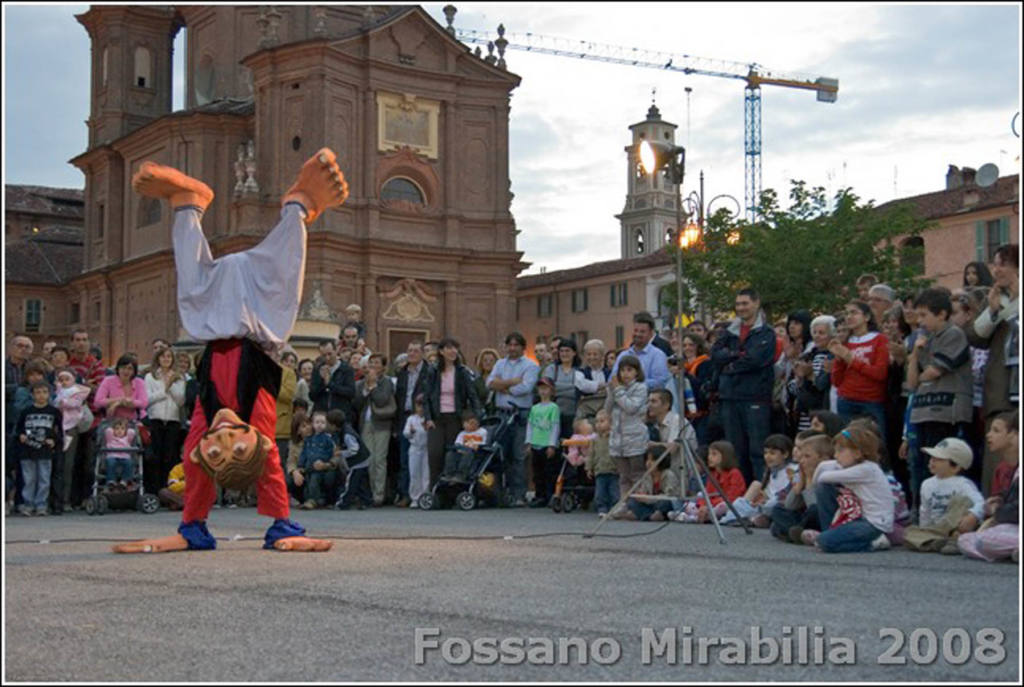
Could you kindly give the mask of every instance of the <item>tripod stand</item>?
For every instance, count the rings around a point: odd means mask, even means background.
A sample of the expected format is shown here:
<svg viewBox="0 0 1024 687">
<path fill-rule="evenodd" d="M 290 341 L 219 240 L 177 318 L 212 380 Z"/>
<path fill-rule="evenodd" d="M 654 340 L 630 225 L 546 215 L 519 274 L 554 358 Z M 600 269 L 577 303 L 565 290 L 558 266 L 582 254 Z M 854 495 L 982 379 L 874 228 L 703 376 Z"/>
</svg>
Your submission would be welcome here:
<svg viewBox="0 0 1024 687">
<path fill-rule="evenodd" d="M 677 446 L 681 445 L 683 458 L 686 466 L 686 472 L 697 476 L 699 492 L 703 497 L 716 530 L 721 544 L 727 543 L 719 521 L 711 504 L 711 499 L 707 491 L 705 483 L 700 479 L 701 470 L 706 474 L 716 490 L 747 534 L 753 534 L 745 518 L 742 518 L 725 495 L 717 479 L 700 458 L 695 455 L 685 438 L 685 430 L 689 423 L 684 417 L 685 424 L 680 432 L 677 442 L 670 442 L 652 465 L 631 487 L 619 500 L 609 513 L 614 512 L 623 507 L 630 497 L 653 471 Z M 585 538 L 592 538 L 610 518 L 602 520 L 590 533 L 582 535 Z M 683 491 L 685 497 L 687 489 L 684 484 Z"/>
</svg>

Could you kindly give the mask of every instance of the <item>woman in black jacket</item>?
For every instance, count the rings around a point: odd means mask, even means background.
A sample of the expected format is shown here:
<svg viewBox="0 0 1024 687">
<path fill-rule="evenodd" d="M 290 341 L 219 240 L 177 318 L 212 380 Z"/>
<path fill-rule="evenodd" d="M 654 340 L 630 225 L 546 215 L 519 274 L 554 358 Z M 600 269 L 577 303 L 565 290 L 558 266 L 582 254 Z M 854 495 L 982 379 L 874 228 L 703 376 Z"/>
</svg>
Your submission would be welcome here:
<svg viewBox="0 0 1024 687">
<path fill-rule="evenodd" d="M 437 367 L 431 369 L 425 387 L 425 425 L 428 430 L 428 452 L 432 484 L 441 474 L 444 461 L 445 446 L 453 443 L 462 429 L 462 413 L 471 409 L 480 419 L 482 410 L 475 388 L 473 372 L 462 364 L 459 342 L 452 338 L 444 338 L 439 342 Z"/>
</svg>

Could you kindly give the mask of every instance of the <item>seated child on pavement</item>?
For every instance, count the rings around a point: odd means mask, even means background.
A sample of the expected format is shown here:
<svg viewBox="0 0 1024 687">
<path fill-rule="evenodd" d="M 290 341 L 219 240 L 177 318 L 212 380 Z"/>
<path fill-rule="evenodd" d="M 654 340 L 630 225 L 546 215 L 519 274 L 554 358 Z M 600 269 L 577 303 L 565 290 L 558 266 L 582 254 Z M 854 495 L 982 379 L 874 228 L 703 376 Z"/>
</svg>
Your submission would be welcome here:
<svg viewBox="0 0 1024 687">
<path fill-rule="evenodd" d="M 799 477 L 799 467 L 792 461 L 793 441 L 783 434 L 771 434 L 763 442 L 763 451 L 766 468 L 763 480 L 752 482 L 745 495 L 732 502 L 733 507 L 740 517 L 749 519 L 752 525 L 761 528 L 767 528 L 770 524 L 769 515 L 774 506 L 783 501 Z M 722 524 L 740 524 L 731 510 L 722 517 Z"/>
<path fill-rule="evenodd" d="M 830 437 L 814 430 L 807 430 L 797 434 L 795 454 L 799 464 L 799 475 L 793 487 L 782 502 L 775 505 L 770 511 L 772 535 L 784 541 L 796 544 L 802 544 L 801 536 L 804 529 L 821 530 L 821 525 L 818 516 L 815 493 L 813 485 L 818 466 L 824 462 L 832 459 L 833 443 Z"/>
<path fill-rule="evenodd" d="M 708 448 L 707 467 L 709 471 L 705 478 L 705 488 L 711 501 L 710 508 L 714 510 L 714 514 L 719 517 L 727 511 L 730 503 L 744 494 L 746 490 L 746 484 L 738 465 L 735 449 L 731 443 L 723 440 L 710 443 Z M 701 494 L 699 497 L 673 503 L 673 509 L 668 514 L 669 518 L 683 523 L 710 523 L 710 509 L 704 498 Z M 721 487 L 721 492 L 715 485 L 716 480 Z"/>
<path fill-rule="evenodd" d="M 903 545 L 910 550 L 951 554 L 959 553 L 956 541 L 957 535 L 976 530 L 984 516 L 984 501 L 975 484 L 961 473 L 969 469 L 973 459 L 972 450 L 966 442 L 956 438 L 945 438 L 933 447 L 922 447 L 920 451 L 929 456 L 928 468 L 932 476 L 922 482 L 918 525 L 906 528 Z"/>
<path fill-rule="evenodd" d="M 666 519 L 666 513 L 671 509 L 673 501 L 678 501 L 681 496 L 679 478 L 671 468 L 668 455 L 649 453 L 646 458 L 646 466 L 649 473 L 643 480 L 641 485 L 628 501 L 628 510 L 623 513 L 624 519 L 662 521 Z"/>
<path fill-rule="evenodd" d="M 986 439 L 989 450 L 1003 456 L 1003 463 L 1012 462 L 1015 468 L 1009 483 L 1002 492 L 991 496 L 985 503 L 985 513 L 988 518 L 977 531 L 961 534 L 957 541 L 958 549 L 966 556 L 991 562 L 1009 558 L 1015 563 L 1019 561 L 1020 534 L 1019 529 L 1019 467 L 1018 414 L 1016 410 L 996 415 L 992 421 Z"/>
</svg>

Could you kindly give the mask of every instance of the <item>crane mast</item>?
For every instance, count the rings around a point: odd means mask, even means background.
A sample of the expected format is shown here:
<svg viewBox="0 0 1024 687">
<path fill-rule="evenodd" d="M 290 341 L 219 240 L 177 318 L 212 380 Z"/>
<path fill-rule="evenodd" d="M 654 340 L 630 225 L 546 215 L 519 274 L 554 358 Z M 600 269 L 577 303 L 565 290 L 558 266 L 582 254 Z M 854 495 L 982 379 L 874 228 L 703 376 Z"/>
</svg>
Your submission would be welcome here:
<svg viewBox="0 0 1024 687">
<path fill-rule="evenodd" d="M 745 197 L 747 217 L 751 223 L 756 220 L 756 208 L 762 185 L 761 160 L 761 85 L 771 85 L 816 91 L 819 102 L 836 102 L 839 80 L 825 77 L 817 77 L 768 69 L 757 63 L 747 63 L 700 57 L 682 53 L 671 53 L 590 41 L 549 36 L 531 33 L 506 35 L 504 25 L 498 25 L 498 39 L 492 39 L 482 31 L 454 28 L 456 38 L 464 42 L 485 45 L 492 51 L 496 45 L 502 60 L 506 48 L 571 58 L 592 60 L 621 65 L 745 81 L 744 109 Z"/>
</svg>

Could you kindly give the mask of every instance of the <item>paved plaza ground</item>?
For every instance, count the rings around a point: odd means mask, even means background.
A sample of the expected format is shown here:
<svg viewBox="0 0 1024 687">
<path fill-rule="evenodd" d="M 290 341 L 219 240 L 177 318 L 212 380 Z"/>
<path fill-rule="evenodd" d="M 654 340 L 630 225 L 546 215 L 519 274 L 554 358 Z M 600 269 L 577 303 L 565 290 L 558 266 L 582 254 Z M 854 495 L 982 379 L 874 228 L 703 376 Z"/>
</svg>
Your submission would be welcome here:
<svg viewBox="0 0 1024 687">
<path fill-rule="evenodd" d="M 416 511 L 389 508 L 357 512 L 296 512 L 311 534 L 368 538 L 336 541 L 333 551 L 321 554 L 287 554 L 261 550 L 262 541 L 231 537 L 261 537 L 270 521 L 250 509 L 215 510 L 210 529 L 221 539 L 218 551 L 121 557 L 110 553 L 108 540 L 172 534 L 181 515 L 167 512 L 5 518 L 5 681 L 341 681 L 349 680 L 612 681 L 802 680 L 835 681 L 1019 681 L 1019 566 L 895 550 L 871 554 L 826 555 L 772 540 L 767 531 L 726 530 L 728 543 L 721 546 L 712 527 L 672 524 L 649 536 L 581 538 L 598 523 L 592 514 L 556 515 L 547 510 Z M 657 530 L 656 523 L 612 522 L 600 534 L 624 535 Z M 478 645 L 463 665 L 460 650 L 476 639 Z M 1006 657 L 987 666 L 993 643 Z M 879 664 L 887 649 L 904 665 Z M 519 539 L 521 535 L 557 532 L 574 535 Z M 905 639 L 900 647 L 882 628 Z M 417 663 L 417 628 L 423 660 Z M 581 644 L 588 664 L 578 665 Z M 730 638 L 744 642 L 745 657 Z M 761 637 L 756 655 L 752 631 Z M 770 661 L 773 641 L 780 655 Z"/>
</svg>

